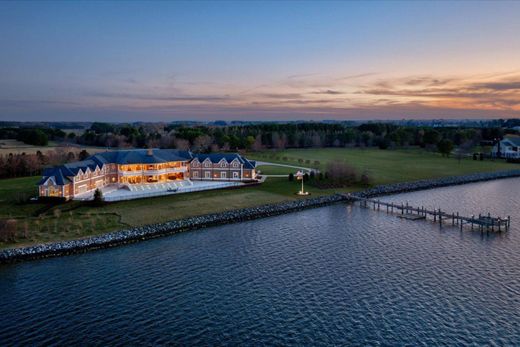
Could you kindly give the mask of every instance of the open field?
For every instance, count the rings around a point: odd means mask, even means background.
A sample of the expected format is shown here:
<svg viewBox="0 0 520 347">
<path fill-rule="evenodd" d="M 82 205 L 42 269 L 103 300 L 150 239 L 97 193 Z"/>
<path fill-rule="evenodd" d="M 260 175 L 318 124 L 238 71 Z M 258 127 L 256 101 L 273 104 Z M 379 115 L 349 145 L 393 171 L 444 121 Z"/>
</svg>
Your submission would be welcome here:
<svg viewBox="0 0 520 347">
<path fill-rule="evenodd" d="M 257 170 L 260 170 L 262 174 L 267 175 L 287 175 L 290 173 L 295 173 L 299 170 L 295 168 L 286 167 L 271 165 L 262 165 L 257 167 Z"/>
<path fill-rule="evenodd" d="M 19 141 L 10 139 L 6 139 L 4 140 L 0 140 L 0 155 L 17 154 L 25 153 L 28 154 L 35 154 L 38 150 L 45 154 L 48 151 L 57 150 L 55 149 L 70 151 L 80 151 L 85 149 L 91 154 L 104 151 L 107 149 L 103 147 L 82 146 L 74 144 L 60 144 L 53 142 L 49 142 L 49 146 L 37 146 L 29 145 Z"/>
<path fill-rule="evenodd" d="M 346 148 L 328 148 L 326 149 L 299 149 L 270 152 L 251 153 L 246 156 L 256 160 L 317 168 L 325 172 L 328 161 L 342 161 L 362 171 L 367 170 L 372 177 L 375 184 L 382 184 L 423 179 L 456 175 L 462 175 L 477 172 L 487 172 L 517 168 L 518 165 L 506 163 L 502 161 L 474 161 L 470 159 L 464 159 L 459 162 L 456 158 L 444 158 L 440 154 L 418 149 L 404 150 L 356 149 Z"/>
<path fill-rule="evenodd" d="M 93 207 L 80 202 L 71 202 L 55 205 L 41 202 L 31 203 L 26 202 L 27 198 L 36 195 L 36 183 L 40 177 L 30 177 L 13 179 L 0 180 L 0 219 L 16 219 L 17 236 L 15 242 L 0 243 L 0 248 L 84 237 L 133 226 L 155 223 L 197 215 L 220 212 L 232 209 L 249 207 L 295 199 L 305 199 L 294 195 L 300 186 L 298 181 L 289 182 L 286 178 L 269 178 L 263 184 L 236 189 L 217 190 L 111 203 L 103 207 Z M 444 158 L 434 153 L 415 150 L 392 151 L 351 149 L 312 149 L 310 150 L 290 150 L 279 152 L 250 153 L 248 157 L 264 161 L 284 163 L 295 165 L 315 167 L 314 161 L 319 161 L 318 167 L 324 171 L 329 160 L 344 160 L 360 170 L 368 170 L 373 177 L 374 184 L 379 184 L 455 175 L 460 175 L 476 172 L 485 172 L 518 168 L 518 165 L 501 162 L 463 160 L 459 163 L 456 159 Z M 356 186 L 340 189 L 331 189 L 323 190 L 307 185 L 306 189 L 314 196 L 359 190 L 363 187 Z M 290 168 L 268 166 L 263 169 L 272 174 L 278 170 L 290 172 Z M 283 157 L 292 158 L 283 161 Z M 310 160 L 310 165 L 304 161 Z"/>
</svg>

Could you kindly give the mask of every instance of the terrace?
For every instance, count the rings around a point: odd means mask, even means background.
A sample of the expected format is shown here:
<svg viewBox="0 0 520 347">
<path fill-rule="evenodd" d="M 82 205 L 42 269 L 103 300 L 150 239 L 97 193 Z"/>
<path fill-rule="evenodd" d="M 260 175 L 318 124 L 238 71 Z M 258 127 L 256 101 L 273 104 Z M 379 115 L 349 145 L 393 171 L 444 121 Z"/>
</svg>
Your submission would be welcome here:
<svg viewBox="0 0 520 347">
<path fill-rule="evenodd" d="M 226 188 L 244 185 L 244 183 L 238 182 L 222 182 L 200 181 L 193 182 L 189 180 L 178 180 L 174 182 L 149 184 L 116 185 L 116 184 L 106 186 L 100 189 L 103 193 L 104 200 L 110 202 L 143 198 L 167 195 L 178 194 L 200 191 Z M 93 199 L 94 191 L 90 191 L 82 194 L 76 195 L 73 200 L 89 201 Z"/>
</svg>

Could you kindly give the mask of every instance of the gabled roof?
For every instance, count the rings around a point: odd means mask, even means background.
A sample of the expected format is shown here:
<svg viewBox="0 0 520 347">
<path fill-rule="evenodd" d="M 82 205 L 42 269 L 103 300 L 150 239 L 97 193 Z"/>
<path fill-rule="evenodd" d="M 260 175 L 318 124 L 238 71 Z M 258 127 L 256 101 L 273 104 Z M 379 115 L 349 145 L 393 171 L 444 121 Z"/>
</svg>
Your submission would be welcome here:
<svg viewBox="0 0 520 347">
<path fill-rule="evenodd" d="M 510 142 L 515 146 L 520 146 L 520 136 L 509 136 L 511 137 L 506 137 L 502 140 L 505 141 L 507 141 L 506 140 Z"/>
<path fill-rule="evenodd" d="M 58 167 L 45 169 L 43 175 L 42 179 L 36 184 L 39 185 L 45 184 L 45 183 L 48 179 L 52 178 L 57 185 L 63 185 L 73 182 L 67 177 L 68 169 L 63 165 Z"/>
<path fill-rule="evenodd" d="M 208 159 L 213 163 L 217 164 L 223 159 L 228 163 L 230 163 L 237 159 L 239 163 L 244 164 L 244 168 L 249 169 L 254 169 L 256 165 L 256 162 L 248 160 L 237 153 L 213 153 L 211 154 L 193 154 L 194 158 L 196 158 L 201 162 Z"/>
</svg>

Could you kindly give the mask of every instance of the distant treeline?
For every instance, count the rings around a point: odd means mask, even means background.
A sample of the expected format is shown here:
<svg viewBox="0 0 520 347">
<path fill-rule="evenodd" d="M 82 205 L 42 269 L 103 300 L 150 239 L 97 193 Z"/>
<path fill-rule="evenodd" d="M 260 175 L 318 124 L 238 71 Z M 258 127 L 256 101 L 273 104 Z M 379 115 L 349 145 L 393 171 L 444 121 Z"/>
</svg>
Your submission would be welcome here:
<svg viewBox="0 0 520 347">
<path fill-rule="evenodd" d="M 206 152 L 219 150 L 223 151 L 321 147 L 378 147 L 382 149 L 407 146 L 432 147 L 448 142 L 455 146 L 477 144 L 483 141 L 496 141 L 512 130 L 500 127 L 485 128 L 425 127 L 403 126 L 387 123 L 368 123 L 357 126 L 348 126 L 337 123 L 264 123 L 236 126 L 187 126 L 175 123 L 169 125 L 153 123 L 139 125 L 100 123 L 96 122 L 88 129 L 78 136 L 73 132 L 67 134 L 63 130 L 50 128 L 0 128 L 0 139 L 14 138 L 29 144 L 45 146 L 49 140 L 70 142 L 85 145 L 117 148 L 134 147 L 138 148 L 153 147 L 189 149 L 195 151 Z"/>
<path fill-rule="evenodd" d="M 85 150 L 78 151 L 80 150 L 69 148 L 60 148 L 53 150 L 44 152 L 38 151 L 34 154 L 25 154 L 27 153 L 0 155 L 0 178 L 11 178 L 38 175 L 40 175 L 45 167 L 60 165 L 69 162 L 86 159 L 90 154 Z"/>
<path fill-rule="evenodd" d="M 0 128 L 0 139 L 15 139 L 24 143 L 36 146 L 46 146 L 50 140 L 60 141 L 65 139 L 67 135 L 65 132 L 59 129 L 47 128 Z"/>
<path fill-rule="evenodd" d="M 152 124 L 137 127 L 130 125 L 117 125 L 105 123 L 93 123 L 92 127 L 74 140 L 80 144 L 113 147 L 155 147 L 189 149 L 204 152 L 222 150 L 252 150 L 319 147 L 377 147 L 384 149 L 393 147 L 414 146 L 435 148 L 440 144 L 448 142 L 455 146 L 477 144 L 483 141 L 493 141 L 503 137 L 507 130 L 503 128 L 456 128 L 450 127 L 440 128 L 401 126 L 384 123 L 369 123 L 351 127 L 340 124 L 314 123 L 263 123 L 254 125 L 213 127 L 207 126 L 160 125 Z"/>
</svg>

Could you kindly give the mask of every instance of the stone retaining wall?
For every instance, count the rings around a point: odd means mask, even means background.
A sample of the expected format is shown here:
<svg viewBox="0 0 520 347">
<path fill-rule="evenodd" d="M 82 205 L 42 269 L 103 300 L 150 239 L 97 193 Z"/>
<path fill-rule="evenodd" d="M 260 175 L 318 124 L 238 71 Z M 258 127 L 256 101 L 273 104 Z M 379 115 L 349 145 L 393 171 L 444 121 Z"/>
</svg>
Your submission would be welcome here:
<svg viewBox="0 0 520 347">
<path fill-rule="evenodd" d="M 329 196 L 297 200 L 274 204 L 270 204 L 251 208 L 247 208 L 177 220 L 164 223 L 131 228 L 78 240 L 66 241 L 21 248 L 8 249 L 0 252 L 0 264 L 19 261 L 71 254 L 84 252 L 95 249 L 106 248 L 190 230 L 244 221 L 283 214 L 291 212 L 343 202 L 351 201 L 356 197 L 369 197 L 413 191 L 481 181 L 520 176 L 520 170 L 475 174 L 463 176 L 448 177 L 444 178 L 378 186 L 361 192 L 350 194 L 337 194 Z"/>
</svg>

